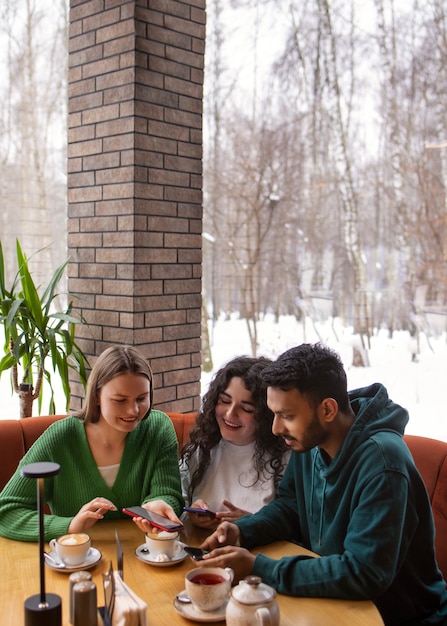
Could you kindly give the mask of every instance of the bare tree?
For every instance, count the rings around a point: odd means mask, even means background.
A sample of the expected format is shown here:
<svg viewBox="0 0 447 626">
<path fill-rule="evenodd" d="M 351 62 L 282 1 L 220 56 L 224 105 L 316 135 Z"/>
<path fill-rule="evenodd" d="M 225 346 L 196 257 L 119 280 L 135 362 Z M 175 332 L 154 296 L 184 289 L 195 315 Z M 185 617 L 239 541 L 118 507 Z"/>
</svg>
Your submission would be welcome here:
<svg viewBox="0 0 447 626">
<path fill-rule="evenodd" d="M 445 149 L 424 149 L 427 139 L 435 142 L 445 137 L 446 68 L 446 21 L 444 3 L 439 0 L 396 9 L 394 0 L 368 0 L 370 22 L 360 26 L 365 3 L 321 0 L 304 0 L 281 3 L 274 0 L 240 0 L 230 5 L 242 11 L 238 25 L 249 17 L 254 48 L 251 54 L 254 91 L 241 106 L 241 90 L 233 88 L 224 101 L 227 114 L 219 117 L 220 129 L 215 146 L 221 157 L 214 160 L 214 202 L 209 204 L 216 228 L 208 230 L 219 243 L 205 248 L 215 251 L 210 271 L 214 277 L 214 312 L 234 310 L 282 313 L 294 313 L 299 317 L 324 315 L 341 316 L 367 343 L 372 332 L 385 324 L 389 329 L 412 329 L 433 301 L 444 307 L 445 291 Z M 247 265 L 245 258 L 236 266 L 227 253 L 229 238 L 217 232 L 241 236 L 253 205 L 260 211 L 268 188 L 274 201 L 273 219 L 257 214 L 270 227 L 262 242 L 261 257 L 256 262 L 269 286 L 247 280 L 247 289 L 258 291 L 243 308 L 240 294 L 241 266 Z M 260 71 L 262 22 L 269 10 L 285 22 L 283 54 L 275 65 L 272 81 L 257 82 Z M 264 166 L 266 161 L 277 164 L 274 188 Z M 269 132 L 270 156 L 259 136 Z M 225 44 L 230 47 L 233 31 L 225 31 Z M 228 8 L 221 5 L 222 15 Z"/>
<path fill-rule="evenodd" d="M 42 280 L 49 277 L 54 269 L 67 256 L 64 236 L 66 216 L 66 93 L 67 51 L 66 34 L 68 22 L 68 6 L 65 0 L 43 5 L 35 0 L 6 0 L 2 5 L 2 28 L 0 35 L 3 45 L 5 74 L 0 90 L 0 123 L 3 131 L 0 146 L 2 181 L 1 197 L 4 210 L 2 214 L 2 239 L 7 264 L 11 266 L 14 253 L 15 237 L 19 238 L 25 249 L 31 253 L 38 249 L 47 248 L 41 257 L 37 271 Z"/>
</svg>

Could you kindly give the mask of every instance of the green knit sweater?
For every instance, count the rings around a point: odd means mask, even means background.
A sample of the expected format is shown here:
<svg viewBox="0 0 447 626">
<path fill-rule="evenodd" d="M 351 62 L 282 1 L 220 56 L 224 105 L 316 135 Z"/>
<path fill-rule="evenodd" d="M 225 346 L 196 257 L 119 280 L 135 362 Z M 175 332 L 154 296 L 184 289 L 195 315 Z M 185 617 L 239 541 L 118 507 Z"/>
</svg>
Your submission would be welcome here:
<svg viewBox="0 0 447 626">
<path fill-rule="evenodd" d="M 98 469 L 89 447 L 83 423 L 74 417 L 68 417 L 52 424 L 37 440 L 22 459 L 16 471 L 0 494 L 0 535 L 17 540 L 34 541 L 38 539 L 37 495 L 36 481 L 21 476 L 20 469 L 25 464 L 46 461 L 57 462 L 61 467 L 59 474 L 45 480 L 45 501 L 49 506 L 52 514 L 44 517 L 45 540 L 65 534 L 72 519 L 84 505 L 96 497 L 104 497 L 113 502 L 117 508 L 117 512 L 106 512 L 105 519 L 126 517 L 122 512 L 123 507 L 143 504 L 151 500 L 162 499 L 173 507 L 176 513 L 180 515 L 184 502 L 182 496 L 178 464 L 178 446 L 175 431 L 171 421 L 164 412 L 153 410 L 147 419 L 140 422 L 133 432 L 127 435 L 125 447 L 116 479 L 111 489 L 107 486 Z"/>
</svg>

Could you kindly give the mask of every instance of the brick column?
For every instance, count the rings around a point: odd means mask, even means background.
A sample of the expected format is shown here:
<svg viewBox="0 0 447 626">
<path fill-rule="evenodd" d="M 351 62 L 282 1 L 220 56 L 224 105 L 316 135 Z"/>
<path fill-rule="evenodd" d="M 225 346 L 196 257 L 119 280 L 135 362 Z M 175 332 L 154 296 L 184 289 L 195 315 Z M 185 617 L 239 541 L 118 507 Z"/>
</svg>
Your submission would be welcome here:
<svg viewBox="0 0 447 626">
<path fill-rule="evenodd" d="M 78 339 L 91 360 L 111 344 L 131 344 L 140 348 L 150 361 L 155 375 L 155 404 L 161 409 L 184 412 L 198 409 L 200 392 L 202 177 L 202 109 L 205 26 L 205 0 L 70 0 L 69 58 L 68 213 L 69 290 L 78 314 L 82 314 L 90 326 L 77 329 Z M 82 388 L 73 381 L 72 409 L 79 406 Z"/>
</svg>

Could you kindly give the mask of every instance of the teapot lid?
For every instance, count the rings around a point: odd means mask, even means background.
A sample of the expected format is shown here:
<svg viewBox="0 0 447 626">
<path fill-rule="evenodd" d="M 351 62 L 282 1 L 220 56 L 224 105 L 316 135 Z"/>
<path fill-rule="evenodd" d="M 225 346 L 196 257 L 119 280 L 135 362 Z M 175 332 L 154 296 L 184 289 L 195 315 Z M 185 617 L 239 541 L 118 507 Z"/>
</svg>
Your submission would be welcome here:
<svg viewBox="0 0 447 626">
<path fill-rule="evenodd" d="M 269 586 L 263 583 L 261 578 L 257 576 L 249 576 L 242 580 L 241 580 L 237 586 L 233 588 L 232 595 L 236 600 L 243 604 L 255 604 L 266 603 L 272 601 L 276 595 L 275 590 Z"/>
</svg>

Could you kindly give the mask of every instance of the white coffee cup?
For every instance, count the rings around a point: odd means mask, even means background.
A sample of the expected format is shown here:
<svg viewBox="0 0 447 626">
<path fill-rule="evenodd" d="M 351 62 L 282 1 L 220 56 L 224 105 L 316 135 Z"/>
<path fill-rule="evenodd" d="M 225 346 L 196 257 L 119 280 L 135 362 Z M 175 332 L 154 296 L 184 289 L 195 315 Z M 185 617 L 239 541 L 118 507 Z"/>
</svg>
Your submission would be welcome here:
<svg viewBox="0 0 447 626">
<path fill-rule="evenodd" d="M 234 575 L 232 568 L 213 568 L 203 567 L 190 570 L 185 577 L 185 585 L 187 593 L 194 607 L 202 611 L 209 612 L 213 611 L 222 606 L 229 596 Z"/>
<path fill-rule="evenodd" d="M 145 539 L 151 558 L 156 561 L 166 561 L 171 559 L 181 551 L 182 547 L 178 540 L 179 535 L 178 532 L 173 532 L 161 531 L 158 533 L 146 533 L 146 537 Z"/>
<path fill-rule="evenodd" d="M 86 560 L 91 544 L 91 540 L 88 534 L 84 533 L 69 533 L 54 539 L 50 540 L 49 545 L 55 551 L 62 562 L 69 566 L 79 565 Z"/>
</svg>

